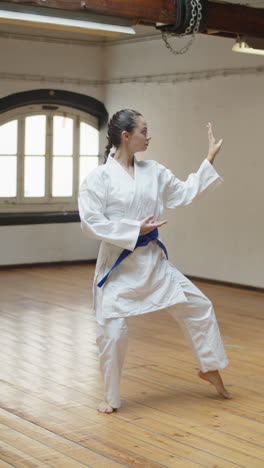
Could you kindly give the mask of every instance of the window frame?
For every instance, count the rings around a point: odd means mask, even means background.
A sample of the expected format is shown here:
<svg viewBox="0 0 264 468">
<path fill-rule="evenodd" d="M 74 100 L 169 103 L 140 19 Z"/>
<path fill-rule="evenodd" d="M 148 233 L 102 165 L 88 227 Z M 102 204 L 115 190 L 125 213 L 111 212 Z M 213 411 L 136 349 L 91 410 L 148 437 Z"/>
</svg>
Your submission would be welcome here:
<svg viewBox="0 0 264 468">
<path fill-rule="evenodd" d="M 79 178 L 79 165 L 80 157 L 79 153 L 80 133 L 80 123 L 83 122 L 95 128 L 99 131 L 100 122 L 98 117 L 68 105 L 63 105 L 55 103 L 49 104 L 44 103 L 29 104 L 8 110 L 0 115 L 0 126 L 12 120 L 18 120 L 18 129 L 17 168 L 17 197 L 0 197 L 0 213 L 5 214 L 5 220 L 7 214 L 36 213 L 68 212 L 72 213 L 77 211 L 77 201 L 79 186 L 78 182 Z M 47 119 L 46 135 L 45 174 L 46 195 L 43 197 L 25 197 L 23 193 L 24 167 L 24 152 L 25 118 L 32 115 L 46 115 Z M 52 157 L 52 150 L 53 132 L 52 119 L 54 115 L 59 115 L 72 118 L 74 127 L 73 136 L 73 193 L 71 197 L 52 197 Z M 99 162 L 100 165 L 100 154 L 98 154 Z"/>
</svg>

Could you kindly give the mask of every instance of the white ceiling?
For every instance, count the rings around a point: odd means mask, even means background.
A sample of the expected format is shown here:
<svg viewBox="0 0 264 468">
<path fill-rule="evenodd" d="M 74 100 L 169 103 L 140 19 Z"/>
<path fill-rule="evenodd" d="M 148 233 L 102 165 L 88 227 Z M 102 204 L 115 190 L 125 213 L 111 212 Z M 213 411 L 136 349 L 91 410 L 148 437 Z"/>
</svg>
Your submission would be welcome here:
<svg viewBox="0 0 264 468">
<path fill-rule="evenodd" d="M 154 27 L 138 25 L 134 27 L 136 34 L 135 36 L 124 34 L 119 35 L 117 38 L 110 38 L 82 33 L 53 30 L 43 29 L 31 27 L 28 27 L 17 25 L 0 24 L 0 37 L 15 37 L 21 39 L 37 40 L 51 42 L 69 42 L 86 45 L 90 43 L 96 43 L 100 44 L 119 41 L 124 41 L 142 38 L 149 36 L 161 35 Z M 224 0 L 226 1 L 213 0 L 222 3 L 239 4 L 256 8 L 264 8 L 264 0 Z"/>
<path fill-rule="evenodd" d="M 51 29 L 44 29 L 36 27 L 29 27 L 18 25 L 4 24 L 0 24 L 0 38 L 8 36 L 26 39 L 41 40 L 53 41 L 58 42 L 67 40 L 68 41 L 84 43 L 101 43 L 99 44 L 108 43 L 114 41 L 126 40 L 137 37 L 142 37 L 152 35 L 160 35 L 160 32 L 153 27 L 147 26 L 133 26 L 133 28 L 136 32 L 136 35 L 121 34 L 115 38 L 113 37 L 106 37 L 99 35 L 77 32 L 64 31 Z"/>
</svg>

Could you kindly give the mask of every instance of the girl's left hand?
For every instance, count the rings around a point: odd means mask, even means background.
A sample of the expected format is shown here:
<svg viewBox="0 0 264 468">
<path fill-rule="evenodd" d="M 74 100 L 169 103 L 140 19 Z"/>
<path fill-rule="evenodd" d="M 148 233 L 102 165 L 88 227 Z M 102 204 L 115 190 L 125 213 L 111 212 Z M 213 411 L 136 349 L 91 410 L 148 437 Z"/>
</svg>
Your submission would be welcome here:
<svg viewBox="0 0 264 468">
<path fill-rule="evenodd" d="M 216 141 L 212 131 L 212 126 L 210 122 L 207 124 L 208 132 L 208 136 L 209 146 L 207 159 L 212 163 L 213 163 L 215 157 L 220 150 L 221 147 L 223 142 L 223 139 L 220 139 L 216 144 Z"/>
</svg>

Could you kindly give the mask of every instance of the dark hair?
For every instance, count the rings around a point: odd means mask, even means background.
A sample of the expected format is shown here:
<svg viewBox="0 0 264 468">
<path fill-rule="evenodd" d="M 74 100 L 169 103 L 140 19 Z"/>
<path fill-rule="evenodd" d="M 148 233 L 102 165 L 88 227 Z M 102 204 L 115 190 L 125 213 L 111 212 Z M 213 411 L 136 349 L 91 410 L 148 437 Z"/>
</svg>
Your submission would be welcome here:
<svg viewBox="0 0 264 468">
<path fill-rule="evenodd" d="M 105 159 L 104 163 L 106 162 L 109 153 L 112 146 L 115 146 L 117 149 L 120 145 L 121 139 L 121 133 L 124 131 L 131 132 L 137 125 L 137 117 L 142 115 L 138 112 L 134 110 L 130 109 L 124 109 L 115 113 L 110 120 L 108 124 L 107 140 L 108 140 L 107 146 L 106 146 L 104 155 Z"/>
</svg>

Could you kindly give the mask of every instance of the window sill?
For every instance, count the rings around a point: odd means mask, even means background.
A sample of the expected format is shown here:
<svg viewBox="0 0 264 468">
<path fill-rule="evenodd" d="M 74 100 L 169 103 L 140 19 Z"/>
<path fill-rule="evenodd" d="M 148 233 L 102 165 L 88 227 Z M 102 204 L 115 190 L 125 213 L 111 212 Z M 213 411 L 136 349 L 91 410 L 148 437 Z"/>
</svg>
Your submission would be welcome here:
<svg viewBox="0 0 264 468">
<path fill-rule="evenodd" d="M 68 212 L 47 212 L 17 213 L 0 213 L 0 226 L 17 225 L 22 225 L 43 224 L 66 223 L 80 222 L 78 211 L 72 211 Z"/>
</svg>

